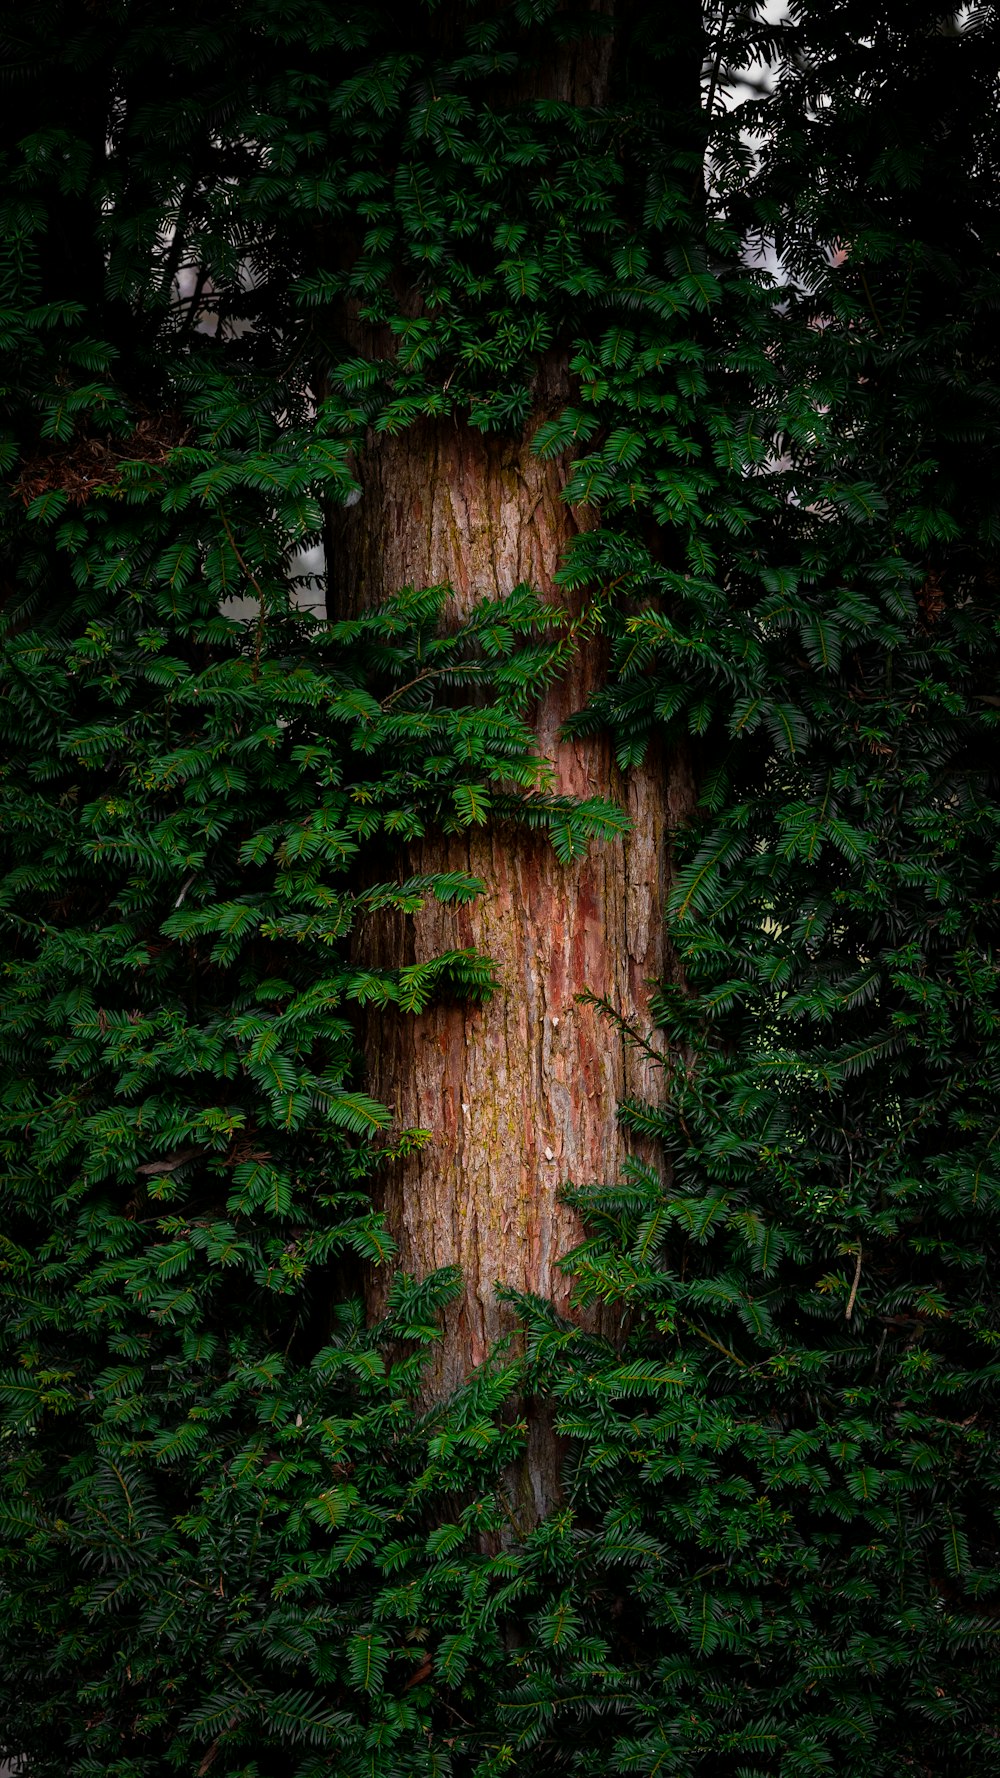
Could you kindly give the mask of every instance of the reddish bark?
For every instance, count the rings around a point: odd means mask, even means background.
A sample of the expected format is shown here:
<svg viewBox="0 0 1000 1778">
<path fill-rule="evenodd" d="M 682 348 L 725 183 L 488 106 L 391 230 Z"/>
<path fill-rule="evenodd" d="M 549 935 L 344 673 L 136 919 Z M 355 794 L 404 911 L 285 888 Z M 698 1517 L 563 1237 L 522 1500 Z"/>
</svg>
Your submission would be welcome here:
<svg viewBox="0 0 1000 1778">
<path fill-rule="evenodd" d="M 561 740 L 565 718 L 585 705 L 602 672 L 600 644 L 591 636 L 534 714 L 540 749 L 553 763 L 558 794 L 613 797 L 632 816 L 631 834 L 566 867 L 559 864 L 544 833 L 479 830 L 410 847 L 405 873 L 462 870 L 483 878 L 487 892 L 469 908 L 428 903 L 417 917 L 373 916 L 361 940 L 366 956 L 389 967 L 427 959 L 448 948 L 474 947 L 494 960 L 500 989 L 485 1008 L 434 1006 L 419 1017 L 379 1015 L 368 1032 L 371 1089 L 394 1108 L 400 1124 L 431 1130 L 428 1146 L 386 1170 L 383 1206 L 404 1267 L 418 1275 L 450 1263 L 462 1267 L 464 1291 L 449 1315 L 427 1391 L 434 1396 L 454 1388 L 512 1322 L 495 1297 L 498 1283 L 545 1297 L 566 1313 L 571 1289 L 558 1261 L 583 1235 L 577 1218 L 558 1198 L 564 1183 L 614 1178 L 628 1147 L 616 1115 L 625 1096 L 656 1097 L 658 1069 L 582 993 L 600 997 L 649 1038 L 648 985 L 665 970 L 662 906 L 667 886 L 669 831 L 691 811 L 693 795 L 688 768 L 658 758 L 622 779 L 605 738 Z M 523 438 L 510 441 L 483 435 L 459 420 L 421 423 L 398 437 L 373 438 L 359 465 L 363 499 L 337 517 L 330 539 L 330 588 L 336 609 L 349 610 L 379 602 L 402 586 L 451 585 L 453 618 L 523 582 L 563 604 L 554 577 L 571 536 L 588 518 L 561 500 L 567 467 L 532 456 L 529 440 L 539 420 L 562 406 L 570 393 L 565 375 L 550 364 L 540 372 L 538 413 Z M 546 95 L 585 105 L 606 103 L 619 43 L 614 33 L 556 47 L 510 98 Z M 555 1442 L 535 1423 L 526 1468 L 528 1517 L 543 1511 L 557 1494 Z M 370 1281 L 370 1308 L 383 1307 L 388 1278 L 380 1271 Z M 593 11 L 622 17 L 627 0 L 597 0 Z M 358 350 L 388 350 L 353 325 Z"/>
<path fill-rule="evenodd" d="M 417 1017 L 380 1015 L 371 1027 L 371 1087 L 394 1108 L 401 1124 L 430 1129 L 431 1143 L 387 1172 L 384 1207 L 405 1268 L 421 1275 L 434 1267 L 458 1263 L 466 1280 L 463 1296 L 450 1314 L 431 1385 L 434 1393 L 454 1387 L 510 1323 L 494 1294 L 498 1281 L 569 1306 L 569 1285 L 557 1262 L 582 1236 L 576 1216 L 557 1200 L 563 1183 L 613 1178 L 626 1151 L 616 1109 L 626 1095 L 656 1096 L 655 1068 L 598 1009 L 575 999 L 584 990 L 605 999 L 628 1020 L 648 1032 L 648 986 L 664 965 L 661 911 L 667 884 L 668 828 L 691 800 L 686 778 L 654 764 L 621 779 L 605 738 L 560 740 L 560 726 L 586 700 L 601 666 L 597 642 L 584 641 L 568 674 L 541 700 L 535 726 L 562 795 L 616 797 L 632 815 L 632 833 L 568 866 L 559 864 L 545 835 L 517 829 L 430 840 L 411 847 L 406 871 L 465 870 L 485 879 L 486 893 L 467 908 L 429 902 L 413 920 L 378 915 L 364 935 L 365 952 L 388 964 L 421 961 L 451 947 L 473 946 L 493 958 L 501 987 L 485 1008 L 434 1007 Z M 449 421 L 377 443 L 360 467 L 365 495 L 337 524 L 332 563 L 340 608 L 375 602 L 403 585 L 451 584 L 455 616 L 523 581 L 559 600 L 553 576 L 579 520 L 560 498 L 566 468 L 532 457 L 527 441 L 499 441 Z M 383 1272 L 372 1280 L 372 1309 L 381 1306 L 387 1281 Z"/>
</svg>

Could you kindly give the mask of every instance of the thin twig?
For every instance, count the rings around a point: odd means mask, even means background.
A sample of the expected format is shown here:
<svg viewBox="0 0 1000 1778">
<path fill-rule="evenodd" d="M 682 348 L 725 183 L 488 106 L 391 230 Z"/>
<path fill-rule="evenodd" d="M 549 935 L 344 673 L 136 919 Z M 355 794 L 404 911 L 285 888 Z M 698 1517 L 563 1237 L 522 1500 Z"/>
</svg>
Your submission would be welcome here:
<svg viewBox="0 0 1000 1778">
<path fill-rule="evenodd" d="M 704 109 L 707 117 L 711 120 L 715 95 L 720 73 L 725 39 L 725 28 L 728 21 L 730 6 L 728 2 L 721 7 L 718 33 L 710 80 Z"/>
<path fill-rule="evenodd" d="M 252 677 L 255 683 L 259 676 L 259 667 L 266 616 L 266 597 L 259 583 L 239 550 L 225 512 L 220 508 L 220 518 L 228 540 L 239 564 L 253 587 L 258 599 L 259 609 L 253 660 Z"/>
<path fill-rule="evenodd" d="M 484 662 L 461 663 L 459 662 L 436 668 L 427 668 L 387 695 L 380 705 L 380 709 L 385 713 L 395 701 L 422 682 L 449 674 L 454 676 L 481 677 L 487 672 L 488 663 Z"/>
<path fill-rule="evenodd" d="M 863 267 L 858 267 L 860 278 L 863 287 L 877 327 L 880 334 L 885 338 L 884 328 L 877 310 Z"/>
<path fill-rule="evenodd" d="M 201 311 L 201 304 L 209 278 L 209 270 L 207 266 L 199 269 L 195 283 L 189 296 L 179 299 L 179 306 L 183 306 L 186 311 L 179 330 L 179 339 L 183 340 L 195 323 L 198 315 Z"/>
<path fill-rule="evenodd" d="M 740 1358 L 737 1354 L 700 1328 L 689 1318 L 681 1312 L 677 1311 L 678 1318 L 693 1332 L 735 1363 L 741 1368 L 750 1368 L 745 1360 Z"/>
<path fill-rule="evenodd" d="M 854 1278 L 848 1302 L 845 1311 L 845 1319 L 849 1321 L 852 1316 L 858 1291 L 862 1266 L 862 1249 L 860 1244 L 857 1251 L 857 1260 Z"/>
</svg>

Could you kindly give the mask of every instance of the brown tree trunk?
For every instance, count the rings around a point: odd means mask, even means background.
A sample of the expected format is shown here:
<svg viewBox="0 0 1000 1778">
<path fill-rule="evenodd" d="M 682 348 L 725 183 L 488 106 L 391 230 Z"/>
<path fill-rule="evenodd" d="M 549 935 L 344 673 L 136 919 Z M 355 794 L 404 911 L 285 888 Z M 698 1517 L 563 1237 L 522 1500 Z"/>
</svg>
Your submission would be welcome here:
<svg viewBox="0 0 1000 1778">
<path fill-rule="evenodd" d="M 617 1110 L 625 1097 L 656 1098 L 658 1070 L 583 993 L 601 998 L 649 1038 L 648 987 L 665 969 L 662 911 L 667 885 L 669 832 L 694 805 L 687 767 L 659 758 L 622 778 L 606 738 L 561 740 L 565 718 L 585 705 L 602 672 L 601 645 L 591 636 L 534 714 L 540 750 L 554 765 L 557 794 L 610 797 L 623 805 L 633 821 L 629 835 L 566 867 L 558 862 L 544 833 L 471 829 L 464 836 L 411 846 L 404 872 L 465 871 L 484 879 L 487 891 L 470 907 L 428 903 L 417 917 L 371 916 L 362 940 L 366 957 L 387 967 L 426 960 L 446 949 L 471 946 L 493 959 L 500 989 L 485 1007 L 437 1006 L 416 1017 L 379 1014 L 367 1031 L 371 1090 L 393 1107 L 400 1125 L 430 1130 L 428 1146 L 386 1169 L 383 1207 L 404 1268 L 420 1276 L 447 1264 L 462 1268 L 464 1291 L 450 1311 L 427 1388 L 436 1397 L 455 1388 L 513 1322 L 495 1295 L 497 1284 L 540 1295 L 567 1313 L 571 1287 L 558 1262 L 583 1236 L 578 1219 L 559 1199 L 564 1184 L 614 1179 L 627 1150 Z M 532 456 L 529 443 L 537 424 L 569 399 L 568 379 L 550 363 L 539 373 L 539 408 L 520 440 L 489 437 L 458 420 L 427 421 L 398 436 L 373 439 L 358 466 L 364 494 L 357 505 L 338 514 L 331 532 L 328 578 L 333 609 L 352 610 L 377 603 L 403 586 L 450 585 L 453 619 L 525 582 L 556 603 L 565 602 L 554 577 L 571 536 L 592 517 L 570 509 L 561 498 L 568 466 Z M 581 105 L 606 104 L 621 38 L 615 32 L 557 46 L 508 100 L 545 95 Z M 541 1514 L 558 1494 L 555 1442 L 536 1423 L 529 1446 L 525 1518 Z M 389 1280 L 380 1270 L 370 1280 L 370 1311 L 382 1311 Z M 595 0 L 592 10 L 622 20 L 629 0 Z M 386 342 L 357 338 L 357 349 L 386 350 Z"/>
<path fill-rule="evenodd" d="M 455 1387 L 511 1323 L 494 1293 L 498 1282 L 548 1298 L 565 1313 L 571 1288 L 557 1261 L 582 1237 L 578 1219 L 558 1198 L 563 1183 L 614 1178 L 626 1151 L 616 1112 L 622 1097 L 656 1097 L 655 1068 L 597 1008 L 576 1001 L 584 990 L 606 1000 L 630 1022 L 647 1032 L 649 982 L 664 970 L 661 908 L 667 888 L 668 828 L 688 806 L 691 791 L 683 773 L 669 778 L 659 760 L 621 779 L 605 738 L 560 740 L 560 726 L 587 699 L 601 667 L 594 639 L 583 642 L 572 668 L 543 699 L 535 717 L 540 749 L 554 762 L 557 794 L 616 797 L 632 816 L 631 834 L 570 865 L 560 865 L 545 834 L 513 829 L 421 842 L 410 849 L 406 871 L 465 870 L 485 880 L 487 892 L 469 907 L 428 903 L 414 919 L 374 915 L 364 935 L 366 955 L 385 965 L 426 960 L 446 948 L 472 946 L 494 959 L 500 989 L 485 1007 L 434 1006 L 418 1017 L 380 1014 L 370 1031 L 371 1089 L 393 1107 L 401 1125 L 429 1128 L 430 1144 L 389 1170 L 385 1183 L 385 1215 L 400 1248 L 400 1265 L 418 1275 L 449 1263 L 461 1266 L 465 1291 L 449 1313 L 430 1387 L 437 1394 Z M 500 441 L 448 420 L 378 442 L 360 466 L 364 498 L 338 520 L 332 552 L 334 594 L 341 609 L 377 602 L 403 585 L 450 584 L 456 616 L 524 581 L 556 601 L 555 571 L 579 520 L 560 498 L 566 468 L 531 455 L 528 440 Z M 537 1509 L 553 1496 L 554 1479 L 541 1459 L 533 1465 Z M 371 1278 L 371 1308 L 380 1310 L 388 1281 L 383 1270 Z"/>
</svg>

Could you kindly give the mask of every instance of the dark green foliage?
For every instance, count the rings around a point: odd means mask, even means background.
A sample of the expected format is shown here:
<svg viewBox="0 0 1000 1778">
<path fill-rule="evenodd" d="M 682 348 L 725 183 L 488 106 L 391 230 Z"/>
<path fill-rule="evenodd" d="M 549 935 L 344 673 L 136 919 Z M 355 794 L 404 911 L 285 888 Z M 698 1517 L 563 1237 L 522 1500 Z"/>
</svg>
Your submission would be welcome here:
<svg viewBox="0 0 1000 1778">
<path fill-rule="evenodd" d="M 502 8 L 60 5 L 5 18 L 11 126 L 3 173 L 4 555 L 2 672 L 3 1446 L 0 1739 L 35 1777 L 120 1778 L 672 1773 L 694 1778 L 886 1777 L 997 1772 L 998 1449 L 997 484 L 995 12 L 949 37 L 931 6 L 802 5 L 780 32 L 725 11 L 709 32 L 708 91 L 754 53 L 780 70 L 776 93 L 733 118 L 692 109 L 702 55 L 699 17 L 631 16 L 610 105 L 595 113 L 532 93 L 563 36 L 582 54 L 600 19 L 536 3 Z M 568 498 L 600 509 L 563 569 L 609 637 L 609 677 L 578 727 L 610 726 L 625 770 L 654 745 L 684 750 L 704 787 L 699 823 L 682 837 L 669 924 L 687 981 L 658 1001 L 672 1045 L 662 1104 L 622 1108 L 645 1153 L 621 1181 L 573 1182 L 590 1239 L 567 1263 L 618 1337 L 586 1336 L 526 1299 L 527 1358 L 505 1354 L 434 1412 L 417 1408 L 421 1364 L 455 1279 L 397 1280 L 384 1324 L 364 1326 L 360 1269 L 392 1258 L 369 1188 L 390 1118 L 365 1092 L 353 1029 L 357 1009 L 489 994 L 490 960 L 459 951 L 418 969 L 375 967 L 366 952 L 366 911 L 479 893 L 469 877 L 405 878 L 399 842 L 484 821 L 545 823 L 566 858 L 616 825 L 617 810 L 552 799 L 530 735 L 530 700 L 574 644 L 529 588 L 513 588 L 453 634 L 439 626 L 445 589 L 404 589 L 386 609 L 329 622 L 300 608 L 326 508 L 353 495 L 352 449 L 364 433 L 450 413 L 505 431 L 529 416 L 541 356 L 571 359 L 575 400 L 536 432 L 538 451 L 576 454 Z M 567 1444 L 566 1504 L 532 1530 L 516 1504 L 527 1390 L 556 1417 Z M 740 254 L 756 237 L 781 250 L 782 290 Z M 714 184 L 702 203 L 700 160 L 709 129 Z"/>
</svg>

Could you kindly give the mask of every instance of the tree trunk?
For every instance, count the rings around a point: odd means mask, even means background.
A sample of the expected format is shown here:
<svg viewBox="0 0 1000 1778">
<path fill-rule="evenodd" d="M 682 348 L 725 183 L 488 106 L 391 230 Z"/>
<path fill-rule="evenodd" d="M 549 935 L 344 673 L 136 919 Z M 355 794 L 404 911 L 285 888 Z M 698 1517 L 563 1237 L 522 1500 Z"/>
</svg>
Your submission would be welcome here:
<svg viewBox="0 0 1000 1778">
<path fill-rule="evenodd" d="M 445 1264 L 461 1266 L 465 1291 L 450 1313 L 429 1388 L 437 1395 L 457 1385 L 511 1323 L 494 1293 L 498 1282 L 569 1307 L 569 1285 L 557 1262 L 582 1237 L 579 1221 L 558 1198 L 563 1183 L 614 1178 L 626 1151 L 616 1109 L 624 1096 L 656 1097 L 655 1068 L 600 1010 L 575 998 L 587 990 L 647 1032 L 649 985 L 665 968 L 661 912 L 667 885 L 668 832 L 691 802 L 686 774 L 668 775 L 661 760 L 621 778 L 605 738 L 560 740 L 560 726 L 585 703 L 600 670 L 598 642 L 583 642 L 571 670 L 542 699 L 535 722 L 541 750 L 554 762 L 557 794 L 616 797 L 632 816 L 632 833 L 569 865 L 560 865 L 544 833 L 482 830 L 412 846 L 405 871 L 463 870 L 485 879 L 486 893 L 468 907 L 428 903 L 415 918 L 374 915 L 365 932 L 365 954 L 385 966 L 426 960 L 445 948 L 472 946 L 493 958 L 501 986 L 484 1007 L 436 1006 L 417 1016 L 380 1013 L 370 1028 L 371 1088 L 394 1108 L 400 1123 L 430 1129 L 431 1143 L 387 1171 L 384 1208 L 404 1268 L 420 1275 Z M 556 601 L 555 569 L 580 519 L 560 499 L 566 468 L 531 456 L 528 440 L 500 441 L 449 420 L 376 443 L 360 467 L 364 498 L 339 519 L 330 564 L 339 608 L 377 602 L 403 585 L 450 584 L 455 617 L 525 581 Z M 371 1277 L 371 1308 L 381 1309 L 388 1279 L 382 1270 Z M 539 1510 L 553 1493 L 554 1476 L 539 1473 L 534 1491 Z"/>
<path fill-rule="evenodd" d="M 694 799 L 687 765 L 656 758 L 622 778 L 606 738 L 561 740 L 561 724 L 586 704 L 603 671 L 600 642 L 584 639 L 571 668 L 542 700 L 534 716 L 540 751 L 554 764 L 557 794 L 610 797 L 627 808 L 632 832 L 569 866 L 560 865 L 544 833 L 482 829 L 409 847 L 404 873 L 463 870 L 484 879 L 487 891 L 470 907 L 428 903 L 414 919 L 380 913 L 365 924 L 364 955 L 385 967 L 421 961 L 449 948 L 474 947 L 494 960 L 500 989 L 485 1007 L 436 1006 L 417 1017 L 380 1012 L 367 1031 L 371 1090 L 393 1108 L 401 1126 L 421 1126 L 432 1133 L 428 1146 L 386 1169 L 383 1204 L 402 1267 L 420 1276 L 447 1264 L 462 1268 L 464 1291 L 450 1312 L 427 1386 L 429 1397 L 449 1392 L 480 1362 L 514 1319 L 496 1299 L 497 1284 L 537 1294 L 567 1313 L 571 1287 L 558 1262 L 583 1237 L 578 1218 L 559 1199 L 564 1184 L 614 1179 L 627 1150 L 617 1113 L 623 1097 L 656 1098 L 658 1068 L 583 993 L 603 999 L 655 1045 L 648 1013 L 649 985 L 665 973 L 662 907 L 667 889 L 669 830 L 690 813 Z M 356 506 L 338 513 L 331 530 L 328 579 L 333 610 L 349 611 L 377 603 L 403 586 L 450 585 L 456 620 L 480 598 L 496 598 L 524 581 L 557 604 L 566 601 L 554 578 L 570 537 L 593 516 L 571 510 L 561 498 L 568 466 L 532 456 L 529 443 L 538 423 L 570 398 L 569 379 L 549 362 L 539 374 L 539 409 L 519 440 L 484 435 L 459 420 L 426 421 L 397 436 L 372 438 L 358 466 L 364 494 Z M 532 93 L 585 105 L 606 103 L 619 42 L 610 34 L 564 45 L 530 75 Z M 527 1516 L 541 1514 L 558 1495 L 555 1442 L 536 1425 L 529 1450 Z M 383 1309 L 388 1281 L 383 1269 L 370 1277 L 369 1306 L 374 1315 Z M 611 0 L 600 0 L 593 10 L 611 14 Z"/>
</svg>

